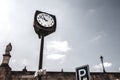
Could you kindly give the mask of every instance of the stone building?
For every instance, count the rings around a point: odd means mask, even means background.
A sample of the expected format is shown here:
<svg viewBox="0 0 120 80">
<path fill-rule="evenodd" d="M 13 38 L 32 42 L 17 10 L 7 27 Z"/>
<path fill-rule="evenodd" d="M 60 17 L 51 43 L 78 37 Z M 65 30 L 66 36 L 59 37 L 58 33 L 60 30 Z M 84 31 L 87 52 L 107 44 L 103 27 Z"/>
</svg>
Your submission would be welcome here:
<svg viewBox="0 0 120 80">
<path fill-rule="evenodd" d="M 26 68 L 26 67 L 21 71 L 12 71 L 11 67 L 9 65 L 9 61 L 11 57 L 10 52 L 12 49 L 12 48 L 11 44 L 8 44 L 5 51 L 5 54 L 3 54 L 3 58 L 2 62 L 0 66 L 0 80 L 36 80 L 38 79 L 34 77 L 35 71 L 28 71 Z M 75 72 L 64 72 L 62 69 L 61 72 L 47 72 L 46 75 L 42 76 L 42 80 L 76 80 L 76 77 Z M 120 80 L 120 73 L 118 72 L 107 72 L 109 73 L 105 72 L 107 73 L 97 72 L 90 72 L 91 80 Z"/>
</svg>

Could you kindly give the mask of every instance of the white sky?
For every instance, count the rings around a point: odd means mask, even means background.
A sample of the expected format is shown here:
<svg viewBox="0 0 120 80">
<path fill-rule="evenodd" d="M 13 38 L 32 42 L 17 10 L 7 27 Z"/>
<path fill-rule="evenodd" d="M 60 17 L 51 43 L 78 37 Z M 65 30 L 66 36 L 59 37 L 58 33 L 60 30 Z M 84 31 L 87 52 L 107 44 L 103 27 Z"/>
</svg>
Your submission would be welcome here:
<svg viewBox="0 0 120 80">
<path fill-rule="evenodd" d="M 56 32 L 46 37 L 45 38 L 44 57 L 43 68 L 48 70 L 49 71 L 60 71 L 63 67 L 64 71 L 75 71 L 75 68 L 84 65 L 88 64 L 90 66 L 90 70 L 93 71 L 102 71 L 102 67 L 101 66 L 99 57 L 102 55 L 104 58 L 104 63 L 106 70 L 106 71 L 113 72 L 117 71 L 118 73 L 120 70 L 119 58 L 120 54 L 120 35 L 119 37 L 120 31 L 120 15 L 119 17 L 120 11 L 120 1 L 118 0 L 33 0 L 0 0 L 0 59 L 2 63 L 2 55 L 4 54 L 6 45 L 10 42 L 12 43 L 13 48 L 11 52 L 12 58 L 11 56 L 10 65 L 13 71 L 14 70 L 22 70 L 26 65 L 28 70 L 37 70 L 38 68 L 39 50 L 40 44 L 40 40 L 39 40 L 37 35 L 34 31 L 33 24 L 34 14 L 36 10 L 47 12 L 51 14 L 56 15 L 57 19 L 57 28 Z"/>
</svg>

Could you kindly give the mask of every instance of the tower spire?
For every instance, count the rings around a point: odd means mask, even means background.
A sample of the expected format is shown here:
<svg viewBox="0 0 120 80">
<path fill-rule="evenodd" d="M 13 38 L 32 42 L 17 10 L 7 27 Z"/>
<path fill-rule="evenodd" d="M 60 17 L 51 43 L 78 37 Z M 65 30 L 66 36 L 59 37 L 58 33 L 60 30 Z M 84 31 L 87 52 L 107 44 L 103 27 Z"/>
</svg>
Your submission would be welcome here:
<svg viewBox="0 0 120 80">
<path fill-rule="evenodd" d="M 1 66 L 4 67 L 9 67 L 10 69 L 9 65 L 9 61 L 11 56 L 10 53 L 11 49 L 12 51 L 12 46 L 10 42 L 6 47 L 5 52 L 5 54 L 3 54 L 3 58 Z"/>
</svg>

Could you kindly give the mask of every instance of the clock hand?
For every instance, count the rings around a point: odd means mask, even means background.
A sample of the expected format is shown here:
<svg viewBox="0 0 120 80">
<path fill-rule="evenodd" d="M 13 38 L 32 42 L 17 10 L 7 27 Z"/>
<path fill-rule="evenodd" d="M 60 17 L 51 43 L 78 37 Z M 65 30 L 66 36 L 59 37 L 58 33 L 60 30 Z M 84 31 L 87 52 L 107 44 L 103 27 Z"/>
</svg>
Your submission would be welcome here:
<svg viewBox="0 0 120 80">
<path fill-rule="evenodd" d="M 42 19 L 46 21 L 49 21 L 43 16 L 41 16 L 41 20 Z"/>
<path fill-rule="evenodd" d="M 44 20 L 47 21 L 49 21 L 45 18 L 44 16 Z"/>
</svg>

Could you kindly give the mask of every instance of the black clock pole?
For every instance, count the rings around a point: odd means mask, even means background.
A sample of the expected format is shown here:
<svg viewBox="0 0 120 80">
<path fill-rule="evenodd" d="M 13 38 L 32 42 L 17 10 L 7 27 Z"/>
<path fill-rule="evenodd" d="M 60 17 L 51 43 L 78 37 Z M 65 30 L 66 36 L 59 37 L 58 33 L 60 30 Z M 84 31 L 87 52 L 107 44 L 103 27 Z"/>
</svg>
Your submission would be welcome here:
<svg viewBox="0 0 120 80">
<path fill-rule="evenodd" d="M 39 62 L 39 68 L 37 69 L 42 69 L 43 58 L 43 54 L 44 42 L 44 36 L 42 34 L 41 38 L 41 42 L 40 49 Z"/>
<path fill-rule="evenodd" d="M 41 40 L 40 49 L 39 62 L 39 66 L 38 70 L 42 69 L 43 58 L 43 54 L 44 42 L 44 35 L 41 35 Z M 42 80 L 42 77 L 41 79 L 42 75 L 38 75 L 38 80 Z"/>
</svg>

